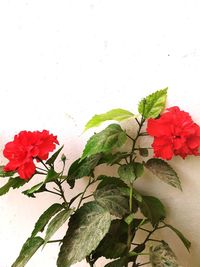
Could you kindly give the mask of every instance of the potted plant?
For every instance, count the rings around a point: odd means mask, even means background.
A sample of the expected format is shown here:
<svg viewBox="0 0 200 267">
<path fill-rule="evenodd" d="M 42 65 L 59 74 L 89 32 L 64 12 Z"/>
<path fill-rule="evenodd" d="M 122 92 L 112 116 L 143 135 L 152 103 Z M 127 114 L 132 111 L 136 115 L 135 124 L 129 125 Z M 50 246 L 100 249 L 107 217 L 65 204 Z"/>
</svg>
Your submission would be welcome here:
<svg viewBox="0 0 200 267">
<path fill-rule="evenodd" d="M 163 203 L 158 198 L 147 193 L 141 193 L 134 184 L 145 172 L 150 173 L 169 185 L 162 186 L 172 186 L 182 191 L 180 180 L 176 172 L 170 165 L 168 161 L 177 155 L 184 159 L 191 155 L 199 156 L 200 136 L 200 128 L 192 119 L 189 114 L 178 107 L 166 108 L 167 88 L 155 92 L 140 101 L 138 107 L 138 115 L 123 109 L 114 109 L 106 113 L 94 116 L 85 126 L 85 130 L 95 127 L 106 121 L 115 121 L 104 129 L 91 136 L 86 145 L 80 158 L 73 162 L 66 173 L 66 156 L 62 153 L 63 145 L 52 155 L 48 154 L 54 151 L 58 142 L 57 137 L 47 131 L 23 131 L 16 135 L 13 140 L 5 145 L 3 154 L 8 160 L 7 166 L 2 166 L 0 176 L 9 179 L 0 189 L 0 195 L 7 193 L 10 188 L 19 188 L 33 180 L 35 175 L 40 175 L 41 181 L 29 189 L 21 192 L 29 197 L 37 197 L 37 193 L 46 193 L 58 195 L 58 201 L 46 209 L 37 221 L 32 232 L 24 244 L 12 267 L 23 267 L 39 248 L 53 242 L 58 244 L 60 248 L 56 266 L 61 267 L 68 267 L 85 259 L 91 267 L 98 264 L 98 259 L 103 256 L 109 260 L 105 267 L 125 267 L 129 266 L 136 267 L 148 265 L 155 267 L 179 267 L 176 256 L 166 241 L 154 238 L 154 233 L 165 228 L 173 232 L 181 240 L 188 251 L 191 245 L 190 241 L 175 227 L 165 221 L 167 214 Z M 95 167 L 106 164 L 113 171 L 113 175 L 109 176 L 104 173 L 96 175 Z M 66 235 L 57 241 L 52 238 L 54 234 L 61 226 L 66 228 Z M 87 177 L 87 184 L 81 192 L 77 192 L 76 181 Z M 119 123 L 128 119 L 128 124 L 134 127 L 136 133 L 130 134 Z M 74 190 L 77 194 L 69 200 L 65 190 Z M 151 142 L 150 148 L 144 145 L 143 139 L 148 137 Z M 145 233 L 145 238 L 139 243 L 137 237 L 140 232 Z M 62 169 L 58 170 L 55 163 L 58 159 L 62 161 Z M 146 261 L 142 260 L 140 256 L 146 256 Z M 92 193 L 87 190 L 93 185 Z"/>
</svg>

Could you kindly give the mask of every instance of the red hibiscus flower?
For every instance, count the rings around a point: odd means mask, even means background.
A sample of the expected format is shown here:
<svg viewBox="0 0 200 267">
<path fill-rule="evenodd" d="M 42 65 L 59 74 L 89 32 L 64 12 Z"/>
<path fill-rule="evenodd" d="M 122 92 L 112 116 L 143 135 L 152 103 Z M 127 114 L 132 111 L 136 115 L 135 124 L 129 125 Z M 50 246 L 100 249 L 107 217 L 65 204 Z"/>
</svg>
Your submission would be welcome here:
<svg viewBox="0 0 200 267">
<path fill-rule="evenodd" d="M 43 132 L 37 131 L 32 132 L 28 131 L 21 131 L 19 134 L 15 135 L 14 140 L 6 144 L 4 149 L 3 154 L 9 161 L 7 165 L 4 168 L 5 171 L 17 171 L 21 178 L 27 180 L 31 178 L 34 174 L 36 170 L 36 167 L 33 161 L 36 157 L 37 161 L 42 160 L 47 160 L 49 153 L 53 151 L 58 143 L 57 138 L 51 134 L 46 130 L 41 131 Z"/>
<path fill-rule="evenodd" d="M 200 127 L 195 123 L 193 121 L 189 113 L 180 110 L 179 107 L 171 107 L 163 114 L 157 119 L 149 119 L 147 126 L 147 131 L 149 135 L 154 137 L 154 141 L 152 145 L 154 152 L 154 156 L 169 160 L 175 155 L 178 155 L 184 158 L 188 155 L 200 155 L 198 150 L 200 146 Z"/>
</svg>

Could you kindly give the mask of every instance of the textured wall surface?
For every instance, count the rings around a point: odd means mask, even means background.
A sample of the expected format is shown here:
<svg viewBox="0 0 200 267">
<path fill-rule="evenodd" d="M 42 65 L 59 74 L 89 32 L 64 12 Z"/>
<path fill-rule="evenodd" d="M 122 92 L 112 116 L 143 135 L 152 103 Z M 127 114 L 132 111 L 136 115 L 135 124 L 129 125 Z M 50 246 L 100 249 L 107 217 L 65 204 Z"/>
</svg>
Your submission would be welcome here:
<svg viewBox="0 0 200 267">
<path fill-rule="evenodd" d="M 68 159 L 68 165 L 79 156 L 87 139 L 92 132 L 82 134 L 83 126 L 94 113 L 100 113 L 113 108 L 120 107 L 137 113 L 137 101 L 154 90 L 169 86 L 168 106 L 178 105 L 183 109 L 190 112 L 196 122 L 200 123 L 200 39 L 199 35 L 200 15 L 200 2 L 196 0 L 156 0 L 84 0 L 1 0 L 0 5 L 0 109 L 1 118 L 0 129 L 0 145 L 1 151 L 6 142 L 22 129 L 37 130 L 47 129 L 58 135 L 60 142 L 65 144 L 65 152 Z M 179 192 L 175 189 L 171 188 L 152 177 L 144 177 L 137 185 L 145 192 L 151 192 L 160 197 L 167 207 L 169 217 L 168 221 L 184 232 L 192 242 L 192 247 L 190 255 L 173 234 L 166 231 L 159 234 L 171 243 L 183 267 L 200 267 L 200 229 L 199 225 L 200 217 L 200 181 L 199 177 L 200 169 L 199 158 L 191 157 L 185 160 L 176 157 L 171 163 L 180 175 L 183 187 L 183 192 Z M 43 194 L 34 199 L 30 199 L 20 194 L 20 190 L 11 192 L 7 195 L 0 198 L 0 267 L 9 267 L 18 254 L 23 243 L 30 234 L 37 218 L 57 198 Z M 55 267 L 58 248 L 56 244 L 51 244 L 39 252 L 28 262 L 27 267 L 43 266 Z M 74 266 L 86 267 L 84 262 Z M 77 191 L 82 186 L 83 182 L 78 184 Z M 63 228 L 56 237 L 62 236 Z M 1 157 L 1 164 L 7 162 Z"/>
</svg>

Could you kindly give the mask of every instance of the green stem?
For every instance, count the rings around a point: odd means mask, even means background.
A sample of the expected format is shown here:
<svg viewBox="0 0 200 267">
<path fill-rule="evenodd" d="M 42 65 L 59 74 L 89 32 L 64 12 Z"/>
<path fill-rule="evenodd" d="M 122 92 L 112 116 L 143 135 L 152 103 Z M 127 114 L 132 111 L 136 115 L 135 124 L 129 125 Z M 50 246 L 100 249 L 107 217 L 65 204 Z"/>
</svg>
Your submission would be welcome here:
<svg viewBox="0 0 200 267">
<path fill-rule="evenodd" d="M 140 137 L 140 133 L 143 125 L 145 121 L 144 117 L 142 116 L 140 123 L 138 120 L 139 126 L 136 136 L 133 140 L 132 149 L 130 155 L 131 153 L 130 158 L 130 164 L 133 160 L 133 156 L 135 148 L 136 143 L 139 137 Z"/>
<path fill-rule="evenodd" d="M 52 191 L 48 189 L 46 189 L 47 192 L 58 195 L 61 197 L 63 196 L 60 194 L 60 193 Z"/>
<path fill-rule="evenodd" d="M 63 240 L 64 239 L 61 239 L 57 240 L 52 240 L 47 242 L 47 243 L 51 243 L 62 242 Z"/>
<path fill-rule="evenodd" d="M 152 239 L 148 239 L 148 241 L 150 241 L 162 243 L 163 241 L 162 240 Z"/>
<path fill-rule="evenodd" d="M 143 266 L 149 264 L 150 264 L 150 262 L 146 262 L 142 264 L 137 265 L 139 266 Z"/>
<path fill-rule="evenodd" d="M 131 215 L 133 207 L 133 205 L 132 207 L 133 193 L 133 183 L 131 183 L 130 186 L 129 201 L 129 211 Z M 132 239 L 131 227 L 132 226 L 128 225 L 128 232 L 127 245 L 128 251 L 129 251 L 131 247 Z M 127 262 L 126 267 L 128 267 L 128 263 Z"/>
<path fill-rule="evenodd" d="M 58 180 L 55 181 L 55 182 L 59 188 L 62 199 L 63 197 L 64 203 L 65 203 L 67 208 L 69 208 L 69 205 L 65 197 L 63 189 L 61 185 L 61 182 Z"/>
<path fill-rule="evenodd" d="M 49 169 L 43 161 L 44 160 L 42 160 L 38 157 L 36 157 L 37 161 L 38 159 L 40 163 L 44 166 L 47 171 L 49 171 Z"/>
<path fill-rule="evenodd" d="M 91 194 L 89 195 L 82 198 L 85 199 L 86 199 L 93 196 L 93 194 Z"/>
<path fill-rule="evenodd" d="M 88 188 L 93 182 L 91 182 L 91 178 L 90 176 L 89 181 L 87 185 L 82 193 L 80 200 L 78 204 L 77 208 L 78 210 L 80 206 L 82 202 L 82 201 L 84 198 L 84 196 Z"/>
</svg>

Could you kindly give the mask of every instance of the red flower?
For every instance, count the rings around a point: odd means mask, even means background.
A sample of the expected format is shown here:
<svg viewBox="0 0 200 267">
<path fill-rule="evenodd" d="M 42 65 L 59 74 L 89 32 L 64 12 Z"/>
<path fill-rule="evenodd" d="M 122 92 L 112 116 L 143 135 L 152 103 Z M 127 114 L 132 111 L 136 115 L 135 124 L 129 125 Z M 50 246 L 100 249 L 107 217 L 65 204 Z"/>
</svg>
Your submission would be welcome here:
<svg viewBox="0 0 200 267">
<path fill-rule="evenodd" d="M 154 152 L 154 156 L 169 160 L 175 155 L 178 155 L 184 158 L 188 155 L 200 155 L 198 150 L 200 146 L 200 127 L 195 123 L 193 121 L 189 113 L 180 110 L 179 107 L 171 107 L 163 114 L 157 119 L 148 119 L 147 130 L 148 134 L 154 137 L 154 141 L 152 145 Z"/>
<path fill-rule="evenodd" d="M 4 168 L 5 171 L 17 171 L 21 178 L 27 180 L 31 178 L 34 174 L 36 170 L 36 167 L 33 161 L 35 157 L 38 161 L 41 160 L 47 160 L 49 153 L 53 151 L 58 143 L 57 138 L 51 134 L 46 130 L 41 131 L 43 132 L 37 131 L 32 132 L 28 131 L 22 131 L 17 135 L 15 135 L 14 140 L 6 144 L 3 153 L 5 157 L 9 160 L 8 164 Z"/>
</svg>

